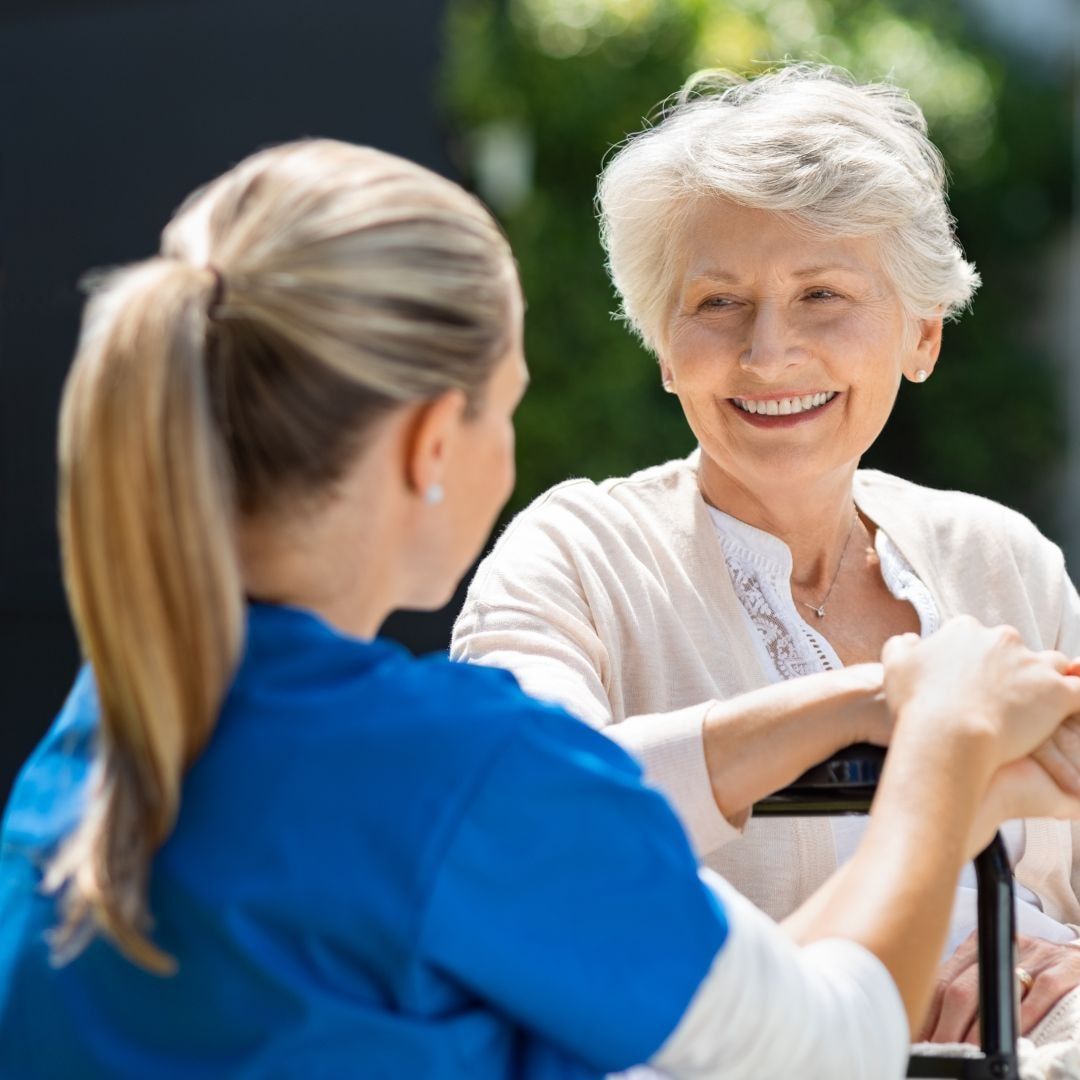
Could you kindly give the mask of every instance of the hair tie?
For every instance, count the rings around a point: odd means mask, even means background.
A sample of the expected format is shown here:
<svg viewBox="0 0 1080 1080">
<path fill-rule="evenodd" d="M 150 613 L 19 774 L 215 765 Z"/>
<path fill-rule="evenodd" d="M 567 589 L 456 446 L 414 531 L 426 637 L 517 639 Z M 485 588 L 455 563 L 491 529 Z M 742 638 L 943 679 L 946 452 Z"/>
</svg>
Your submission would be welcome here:
<svg viewBox="0 0 1080 1080">
<path fill-rule="evenodd" d="M 206 268 L 214 278 L 214 286 L 209 299 L 207 309 L 208 318 L 212 320 L 217 317 L 218 309 L 223 302 L 226 288 L 226 282 L 224 276 L 220 270 L 211 264 L 207 264 Z"/>
</svg>

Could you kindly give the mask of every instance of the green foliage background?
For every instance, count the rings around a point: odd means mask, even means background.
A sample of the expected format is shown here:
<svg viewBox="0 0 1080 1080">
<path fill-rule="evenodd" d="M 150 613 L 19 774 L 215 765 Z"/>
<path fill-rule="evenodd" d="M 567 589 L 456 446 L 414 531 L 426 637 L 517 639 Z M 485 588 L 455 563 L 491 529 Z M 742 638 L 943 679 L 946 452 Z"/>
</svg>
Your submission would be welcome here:
<svg viewBox="0 0 1080 1080">
<path fill-rule="evenodd" d="M 926 0 L 450 0 L 442 94 L 460 168 L 499 213 L 518 257 L 528 304 L 526 346 L 534 383 L 519 414 L 519 483 L 511 511 L 568 475 L 613 476 L 687 452 L 693 443 L 675 399 L 660 391 L 655 362 L 611 316 L 616 302 L 603 266 L 592 202 L 601 159 L 696 69 L 718 66 L 748 72 L 785 57 L 841 63 L 862 78 L 892 77 L 921 103 L 953 174 L 951 200 L 962 242 L 985 279 L 972 313 L 947 329 L 945 349 L 935 377 L 923 387 L 904 386 L 893 417 L 865 462 L 921 482 L 983 493 L 1031 514 L 1051 535 L 1058 529 L 1052 505 L 1063 444 L 1062 394 L 1040 330 L 1046 289 L 1045 252 L 1066 227 L 1071 209 L 1071 102 L 1062 78 L 1007 56 L 966 20 L 959 6 Z M 500 180 L 499 155 L 510 164 L 511 183 Z"/>
</svg>

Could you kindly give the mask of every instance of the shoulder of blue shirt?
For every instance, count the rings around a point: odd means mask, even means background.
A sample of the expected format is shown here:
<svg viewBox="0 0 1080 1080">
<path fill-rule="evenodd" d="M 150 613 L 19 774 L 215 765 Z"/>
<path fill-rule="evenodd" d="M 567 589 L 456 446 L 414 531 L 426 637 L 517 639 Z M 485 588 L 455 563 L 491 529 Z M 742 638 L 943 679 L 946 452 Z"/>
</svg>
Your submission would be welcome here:
<svg viewBox="0 0 1080 1080">
<path fill-rule="evenodd" d="M 229 707 L 248 695 L 247 668 L 258 684 L 281 692 L 300 691 L 311 701 L 318 700 L 327 719 L 332 713 L 346 727 L 362 720 L 388 738 L 405 736 L 443 742 L 450 762 L 464 751 L 484 754 L 527 731 L 531 737 L 557 739 L 569 750 L 596 754 L 611 765 L 640 776 L 640 767 L 624 750 L 561 708 L 527 696 L 509 671 L 450 660 L 443 652 L 417 658 L 398 643 L 382 638 L 363 640 L 343 635 L 313 615 L 293 609 L 252 605 L 247 653 L 222 715 L 227 722 Z M 258 700 L 247 700 L 248 707 L 257 713 Z M 366 736 L 375 734 L 369 725 Z"/>
<path fill-rule="evenodd" d="M 262 734 L 281 741 L 282 752 L 310 740 L 312 721 L 324 726 L 325 750 L 349 763 L 353 740 L 413 741 L 424 748 L 424 757 L 441 759 L 450 773 L 485 769 L 515 739 L 557 744 L 566 754 L 590 758 L 624 774 L 640 777 L 640 767 L 624 750 L 560 708 L 527 696 L 509 671 L 454 661 L 440 653 L 417 658 L 389 639 L 361 640 L 342 634 L 309 612 L 276 606 L 252 604 L 243 659 L 223 705 L 216 737 L 227 739 L 231 728 L 264 719 L 263 702 L 295 694 L 298 724 L 286 715 Z M 98 723 L 97 697 L 92 668 L 84 664 L 56 720 L 21 770 L 5 815 L 5 842 L 37 842 L 62 835 L 75 823 L 84 803 L 85 783 L 93 759 Z"/>
</svg>

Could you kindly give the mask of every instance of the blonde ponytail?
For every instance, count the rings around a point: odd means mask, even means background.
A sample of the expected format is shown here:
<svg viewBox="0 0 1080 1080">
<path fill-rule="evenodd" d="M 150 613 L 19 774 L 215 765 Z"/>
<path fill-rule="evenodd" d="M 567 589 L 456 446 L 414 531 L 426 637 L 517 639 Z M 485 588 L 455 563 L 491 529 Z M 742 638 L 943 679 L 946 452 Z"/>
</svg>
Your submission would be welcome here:
<svg viewBox="0 0 1080 1080">
<path fill-rule="evenodd" d="M 170 833 L 178 810 L 181 775 L 209 738 L 240 650 L 243 612 L 241 580 L 233 541 L 231 480 L 210 406 L 206 373 L 207 310 L 216 284 L 213 274 L 173 260 L 159 259 L 117 273 L 89 306 L 83 338 L 65 390 L 60 423 L 60 526 L 66 586 L 79 636 L 94 673 L 100 708 L 100 753 L 88 812 L 52 862 L 45 885 L 61 891 L 63 921 L 53 940 L 58 959 L 79 950 L 97 928 L 106 933 L 132 959 L 157 972 L 169 972 L 173 962 L 149 941 L 146 891 L 149 860 Z"/>
</svg>

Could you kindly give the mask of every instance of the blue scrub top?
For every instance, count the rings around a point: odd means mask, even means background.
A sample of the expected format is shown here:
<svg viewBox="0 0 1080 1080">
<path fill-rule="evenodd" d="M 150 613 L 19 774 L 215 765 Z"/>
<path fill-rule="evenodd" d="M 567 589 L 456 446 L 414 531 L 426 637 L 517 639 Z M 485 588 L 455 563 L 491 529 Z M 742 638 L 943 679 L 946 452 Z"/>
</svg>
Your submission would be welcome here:
<svg viewBox="0 0 1080 1080">
<path fill-rule="evenodd" d="M 177 829 L 153 861 L 150 891 L 155 941 L 179 961 L 178 974 L 165 978 L 142 971 L 100 938 L 64 967 L 51 966 L 44 936 L 57 919 L 55 901 L 39 892 L 43 859 L 80 816 L 98 710 L 92 676 L 84 670 L 51 731 L 25 766 L 9 799 L 0 840 L 0 1076 L 461 1078 L 598 1076 L 648 1059 L 671 1033 L 727 935 L 724 913 L 699 878 L 686 838 L 663 797 L 642 785 L 639 768 L 620 748 L 562 711 L 527 698 L 508 673 L 429 658 L 418 660 L 391 642 L 350 639 L 301 609 L 253 604 L 244 657 L 207 750 L 185 778 Z"/>
</svg>

